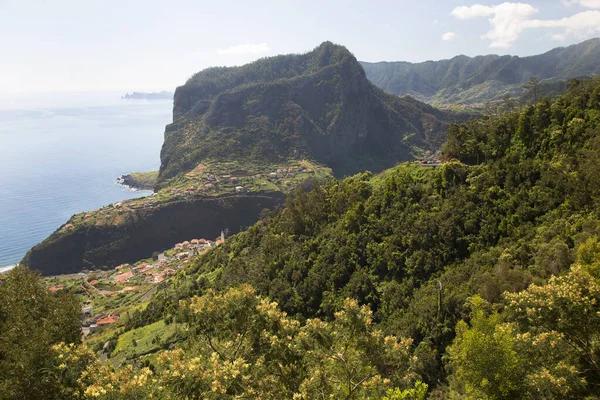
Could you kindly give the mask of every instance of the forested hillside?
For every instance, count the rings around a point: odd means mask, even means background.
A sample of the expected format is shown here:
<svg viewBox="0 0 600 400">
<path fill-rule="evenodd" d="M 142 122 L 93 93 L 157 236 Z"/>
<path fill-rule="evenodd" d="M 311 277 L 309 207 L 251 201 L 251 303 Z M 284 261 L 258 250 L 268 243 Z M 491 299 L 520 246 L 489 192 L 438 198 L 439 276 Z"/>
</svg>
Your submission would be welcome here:
<svg viewBox="0 0 600 400">
<path fill-rule="evenodd" d="M 288 201 L 285 208 L 228 241 L 224 246 L 197 260 L 195 267 L 176 277 L 174 284 L 155 305 L 157 309 L 168 309 L 168 296 L 186 297 L 208 286 L 223 289 L 243 283 L 250 283 L 262 294 L 275 300 L 283 310 L 301 319 L 316 316 L 329 319 L 347 296 L 373 308 L 375 318 L 386 333 L 413 338 L 418 349 L 429 357 L 423 373 L 430 384 L 446 377 L 442 356 L 453 339 L 457 322 L 469 316 L 469 297 L 479 295 L 488 303 L 503 305 L 503 292 L 520 292 L 533 283 L 541 284 L 554 274 L 564 274 L 575 260 L 577 248 L 589 238 L 598 235 L 599 166 L 600 83 L 597 79 L 588 83 L 571 82 L 571 91 L 555 100 L 546 99 L 515 112 L 451 126 L 443 150 L 447 163 L 435 168 L 404 164 L 375 176 L 366 172 L 341 181 L 333 181 L 300 191 Z"/>
<path fill-rule="evenodd" d="M 441 398 L 502 399 L 529 398 L 598 398 L 600 371 L 600 78 L 583 82 L 571 80 L 569 92 L 555 100 L 545 99 L 516 111 L 450 126 L 443 152 L 446 162 L 436 167 L 405 163 L 376 175 L 366 172 L 341 180 L 308 182 L 287 200 L 285 207 L 263 216 L 257 224 L 200 257 L 160 288 L 153 300 L 129 318 L 126 331 L 161 320 L 186 326 L 176 347 L 114 369 L 96 360 L 97 354 L 83 346 L 60 344 L 68 335 L 45 336 L 39 358 L 27 359 L 28 380 L 13 372 L 19 360 L 5 356 L 11 348 L 35 346 L 19 334 L 0 335 L 0 368 L 4 379 L 0 397 L 27 398 L 33 393 L 46 393 L 48 398 L 129 399 L 152 396 L 156 398 L 287 398 L 406 399 Z M 19 267 L 0 283 L 0 329 L 20 325 L 5 317 L 31 318 L 17 311 L 25 304 L 34 304 L 39 295 L 27 292 L 37 278 Z M 39 302 L 54 304 L 43 295 Z"/>
<path fill-rule="evenodd" d="M 362 68 L 353 55 L 344 47 L 325 42 L 309 53 L 266 58 L 240 67 L 207 69 L 196 74 L 184 85 L 176 90 L 174 104 L 174 122 L 167 127 L 161 157 L 159 187 L 164 186 L 166 180 L 193 169 L 201 162 L 238 160 L 251 164 L 280 163 L 290 159 L 309 159 L 331 167 L 338 177 L 369 169 L 379 171 L 412 158 L 422 150 L 436 150 L 443 141 L 443 136 L 449 122 L 459 120 L 461 116 L 444 112 L 419 102 L 386 94 L 368 81 Z"/>
<path fill-rule="evenodd" d="M 473 57 L 461 55 L 448 60 L 428 61 L 420 63 L 394 62 L 361 63 L 369 79 L 377 86 L 387 92 L 400 96 L 410 95 L 422 101 L 434 104 L 466 104 L 475 105 L 502 99 L 507 93 L 516 99 L 525 93 L 522 85 L 533 76 L 555 83 L 577 77 L 589 76 L 600 73 L 600 39 L 592 39 L 581 43 L 564 48 L 557 48 L 543 54 L 527 57 L 490 55 Z"/>
</svg>

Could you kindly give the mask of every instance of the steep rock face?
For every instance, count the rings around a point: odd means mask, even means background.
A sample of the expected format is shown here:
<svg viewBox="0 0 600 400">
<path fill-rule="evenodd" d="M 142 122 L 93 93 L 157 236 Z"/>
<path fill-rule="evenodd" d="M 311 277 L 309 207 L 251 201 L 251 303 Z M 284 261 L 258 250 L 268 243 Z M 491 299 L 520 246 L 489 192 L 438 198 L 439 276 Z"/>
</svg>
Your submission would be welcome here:
<svg viewBox="0 0 600 400">
<path fill-rule="evenodd" d="M 55 233 L 29 251 L 21 263 L 39 271 L 45 275 L 61 274 L 78 272 L 84 269 L 95 269 L 114 266 L 126 262 L 133 262 L 151 256 L 153 252 L 172 247 L 175 243 L 194 238 L 215 238 L 225 227 L 232 233 L 238 232 L 240 228 L 254 223 L 263 209 L 272 209 L 283 203 L 284 195 L 278 192 L 264 194 L 234 195 L 212 198 L 202 198 L 189 201 L 180 201 L 164 204 L 151 209 L 125 224 L 114 226 L 81 226 L 65 234 Z"/>
<path fill-rule="evenodd" d="M 600 73 L 600 39 L 592 39 L 581 43 L 564 48 L 557 48 L 543 54 L 529 57 L 486 55 L 472 58 L 462 55 L 446 60 L 417 63 L 401 62 L 379 62 L 375 63 L 361 62 L 368 78 L 377 86 L 385 91 L 400 96 L 409 95 L 430 103 L 461 103 L 472 104 L 496 99 L 508 92 L 518 95 L 524 93 L 521 84 L 529 80 L 531 76 L 552 80 L 567 80 L 574 77 L 591 75 Z M 489 91 L 484 98 L 480 96 L 481 91 Z M 472 88 L 478 89 L 467 93 Z"/>
<path fill-rule="evenodd" d="M 411 158 L 414 149 L 433 148 L 442 141 L 447 122 L 453 117 L 411 99 L 399 99 L 384 93 L 369 82 L 362 68 L 353 55 L 343 47 L 325 42 L 310 53 L 267 58 L 242 67 L 209 69 L 198 73 L 176 91 L 174 103 L 174 123 L 167 127 L 161 155 L 159 186 L 166 180 L 191 169 L 205 160 L 244 160 L 250 162 L 278 162 L 291 158 L 307 158 L 329 165 L 338 176 L 369 169 L 377 171 Z"/>
</svg>

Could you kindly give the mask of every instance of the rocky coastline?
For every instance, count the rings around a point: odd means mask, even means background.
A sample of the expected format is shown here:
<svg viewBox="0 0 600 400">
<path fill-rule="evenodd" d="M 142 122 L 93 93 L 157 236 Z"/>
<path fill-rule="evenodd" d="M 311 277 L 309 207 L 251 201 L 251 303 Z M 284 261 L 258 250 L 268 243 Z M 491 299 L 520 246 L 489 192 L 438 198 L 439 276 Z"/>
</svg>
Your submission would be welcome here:
<svg viewBox="0 0 600 400">
<path fill-rule="evenodd" d="M 134 190 L 145 190 L 154 191 L 156 180 L 158 173 L 156 172 L 148 172 L 146 173 L 134 173 L 124 174 L 118 177 L 115 181 L 119 184 L 127 187 Z"/>
</svg>

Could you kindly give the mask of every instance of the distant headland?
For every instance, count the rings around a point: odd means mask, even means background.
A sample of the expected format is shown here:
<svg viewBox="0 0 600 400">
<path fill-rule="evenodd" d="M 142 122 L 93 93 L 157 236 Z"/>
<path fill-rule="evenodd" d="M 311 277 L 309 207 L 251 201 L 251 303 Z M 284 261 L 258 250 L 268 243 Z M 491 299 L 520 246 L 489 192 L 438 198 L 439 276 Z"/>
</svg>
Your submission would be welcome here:
<svg viewBox="0 0 600 400">
<path fill-rule="evenodd" d="M 121 99 L 146 100 L 156 100 L 173 99 L 173 92 L 162 91 L 160 92 L 153 92 L 149 93 L 141 92 L 132 92 L 131 94 L 127 93 L 121 97 Z"/>
</svg>

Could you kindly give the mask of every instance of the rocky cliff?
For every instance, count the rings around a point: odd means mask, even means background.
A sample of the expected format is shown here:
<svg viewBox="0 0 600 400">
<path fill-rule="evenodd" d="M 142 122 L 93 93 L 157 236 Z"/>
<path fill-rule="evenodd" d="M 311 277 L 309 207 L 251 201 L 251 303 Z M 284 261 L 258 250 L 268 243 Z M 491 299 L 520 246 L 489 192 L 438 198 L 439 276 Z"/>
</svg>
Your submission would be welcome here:
<svg viewBox="0 0 600 400">
<path fill-rule="evenodd" d="M 282 203 L 284 198 L 283 193 L 273 193 L 234 195 L 218 197 L 176 201 L 158 205 L 135 215 L 123 223 L 107 225 L 76 225 L 68 229 L 63 226 L 44 241 L 31 249 L 23 259 L 22 263 L 47 275 L 71 273 L 87 269 L 95 269 L 110 268 L 125 262 L 131 262 L 150 257 L 154 251 L 158 251 L 171 247 L 178 242 L 194 238 L 216 238 L 223 229 L 228 229 L 230 233 L 236 233 L 242 228 L 254 223 L 263 209 L 272 209 Z"/>
<path fill-rule="evenodd" d="M 175 91 L 174 106 L 174 122 L 167 127 L 161 155 L 161 166 L 158 181 L 159 188 L 169 179 L 194 168 L 207 160 L 244 160 L 255 163 L 271 163 L 293 158 L 311 159 L 331 167 L 337 176 L 355 173 L 367 169 L 378 171 L 413 157 L 414 152 L 420 149 L 434 149 L 442 142 L 448 121 L 456 117 L 409 98 L 400 98 L 386 94 L 369 82 L 363 69 L 354 56 L 344 47 L 325 42 L 309 53 L 266 58 L 241 67 L 227 68 L 213 68 L 199 72 Z"/>
</svg>

